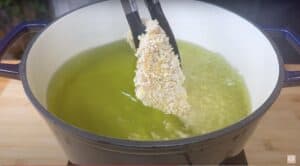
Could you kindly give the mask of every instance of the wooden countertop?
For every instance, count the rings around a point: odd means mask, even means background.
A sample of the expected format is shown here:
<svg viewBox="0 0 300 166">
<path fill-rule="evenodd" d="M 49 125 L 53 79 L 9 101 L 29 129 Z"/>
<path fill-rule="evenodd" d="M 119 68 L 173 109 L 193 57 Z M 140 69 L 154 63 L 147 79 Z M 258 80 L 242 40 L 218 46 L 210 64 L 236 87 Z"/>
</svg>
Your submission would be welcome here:
<svg viewBox="0 0 300 166">
<path fill-rule="evenodd" d="M 42 118 L 34 108 L 24 94 L 22 86 L 19 81 L 0 78 L 0 165 L 66 165 L 67 159 L 50 130 Z M 283 89 L 279 98 L 263 118 L 259 124 L 257 129 L 248 142 L 245 148 L 246 154 L 249 164 L 262 165 L 283 165 L 287 164 L 287 154 L 295 154 L 298 158 L 298 163 L 300 163 L 300 87 Z M 300 68 L 293 66 L 287 66 L 293 69 Z"/>
</svg>

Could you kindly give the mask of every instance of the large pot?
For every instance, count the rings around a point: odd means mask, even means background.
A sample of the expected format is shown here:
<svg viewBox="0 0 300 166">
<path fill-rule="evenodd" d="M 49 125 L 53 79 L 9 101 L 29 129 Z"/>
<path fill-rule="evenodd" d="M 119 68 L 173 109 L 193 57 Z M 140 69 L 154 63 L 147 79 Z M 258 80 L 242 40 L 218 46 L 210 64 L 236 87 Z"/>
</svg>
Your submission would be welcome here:
<svg viewBox="0 0 300 166">
<path fill-rule="evenodd" d="M 65 62 L 73 56 L 84 50 L 123 38 L 128 30 L 128 26 L 119 1 L 111 0 L 89 5 L 76 10 L 58 19 L 46 27 L 42 32 L 37 35 L 28 47 L 22 58 L 21 64 L 15 65 L 1 64 L 0 74 L 12 78 L 19 78 L 22 82 L 25 92 L 32 103 L 50 126 L 71 162 L 79 164 L 116 163 L 197 163 L 211 164 L 220 162 L 226 158 L 238 154 L 242 149 L 262 116 L 276 99 L 282 87 L 286 85 L 293 85 L 298 84 L 299 73 L 285 72 L 280 56 L 269 40 L 260 30 L 250 23 L 237 15 L 219 7 L 206 3 L 192 0 L 178 1 L 163 1 L 162 6 L 176 37 L 180 39 L 195 43 L 224 56 L 229 63 L 237 69 L 244 78 L 249 91 L 253 110 L 250 115 L 235 124 L 211 133 L 184 139 L 168 141 L 136 141 L 116 139 L 94 134 L 75 127 L 59 119 L 47 110 L 46 98 L 47 86 L 54 72 Z M 2 43 L 1 48 L 4 49 L 11 40 L 24 29 L 37 28 L 45 26 L 36 24 L 18 26 L 18 31 L 12 32 Z M 143 4 L 139 4 L 141 15 L 145 15 L 147 11 Z M 285 31 L 281 31 L 287 33 L 291 38 L 296 40 L 293 36 Z"/>
</svg>

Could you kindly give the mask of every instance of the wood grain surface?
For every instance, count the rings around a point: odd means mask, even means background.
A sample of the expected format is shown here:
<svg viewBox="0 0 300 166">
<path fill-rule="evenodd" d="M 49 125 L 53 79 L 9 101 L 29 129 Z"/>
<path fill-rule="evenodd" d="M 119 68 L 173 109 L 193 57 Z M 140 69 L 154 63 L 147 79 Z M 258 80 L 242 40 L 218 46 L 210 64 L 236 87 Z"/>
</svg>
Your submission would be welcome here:
<svg viewBox="0 0 300 166">
<path fill-rule="evenodd" d="M 34 108 L 24 94 L 22 86 L 19 81 L 0 78 L 0 165 L 66 165 L 67 159 L 50 130 L 42 118 Z M 250 165 L 287 165 L 287 155 L 291 154 L 297 157 L 300 164 L 300 87 L 294 88 L 287 88 L 283 89 L 280 96 L 269 111 L 264 116 L 254 134 L 248 142 L 245 148 L 247 158 Z M 296 69 L 293 65 L 288 68 Z"/>
</svg>

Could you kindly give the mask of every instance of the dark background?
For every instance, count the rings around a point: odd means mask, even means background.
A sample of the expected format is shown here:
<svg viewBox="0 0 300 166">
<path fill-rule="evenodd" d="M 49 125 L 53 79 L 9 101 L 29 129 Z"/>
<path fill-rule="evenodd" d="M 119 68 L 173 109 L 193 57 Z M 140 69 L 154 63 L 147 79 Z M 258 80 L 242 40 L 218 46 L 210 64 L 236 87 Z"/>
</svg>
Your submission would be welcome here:
<svg viewBox="0 0 300 166">
<path fill-rule="evenodd" d="M 39 20 L 50 20 L 48 0 L 0 0 L 0 40 L 14 27 L 20 23 L 24 21 Z M 3 56 L 3 59 L 19 59 L 21 56 L 28 42 L 32 37 L 35 33 L 26 33 L 21 36 L 18 40 L 13 43 L 5 53 L 6 54 L 0 55 L 0 59 Z"/>
</svg>

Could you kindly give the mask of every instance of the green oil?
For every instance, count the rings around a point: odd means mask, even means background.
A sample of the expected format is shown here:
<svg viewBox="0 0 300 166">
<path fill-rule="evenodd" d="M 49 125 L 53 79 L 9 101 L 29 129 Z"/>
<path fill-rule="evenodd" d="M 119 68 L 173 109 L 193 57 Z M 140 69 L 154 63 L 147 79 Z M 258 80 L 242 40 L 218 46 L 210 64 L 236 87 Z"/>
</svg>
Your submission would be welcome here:
<svg viewBox="0 0 300 166">
<path fill-rule="evenodd" d="M 77 127 L 104 136 L 126 139 L 141 140 L 167 140 L 203 134 L 225 127 L 238 121 L 247 116 L 250 111 L 250 105 L 248 93 L 242 78 L 221 56 L 190 43 L 179 41 L 178 44 L 181 54 L 183 70 L 186 77 L 185 86 L 187 90 L 189 103 L 192 105 L 192 114 L 185 120 L 181 120 L 177 117 L 173 115 L 167 115 L 158 110 L 145 106 L 139 101 L 135 97 L 133 80 L 135 73 L 136 58 L 133 51 L 125 41 L 121 40 L 113 43 L 86 51 L 74 57 L 64 64 L 54 75 L 49 84 L 47 96 L 47 104 L 48 110 L 64 121 Z"/>
</svg>

